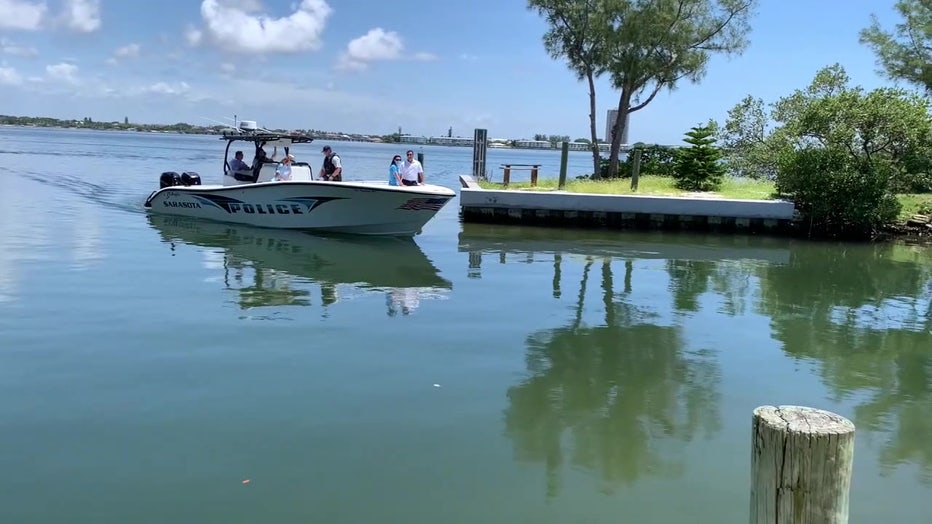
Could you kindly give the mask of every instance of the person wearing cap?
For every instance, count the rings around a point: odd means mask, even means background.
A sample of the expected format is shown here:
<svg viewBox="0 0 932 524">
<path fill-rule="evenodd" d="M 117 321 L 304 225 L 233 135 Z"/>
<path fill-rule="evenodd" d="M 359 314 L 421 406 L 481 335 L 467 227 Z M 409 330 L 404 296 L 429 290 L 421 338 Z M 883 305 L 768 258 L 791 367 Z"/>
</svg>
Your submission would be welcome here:
<svg viewBox="0 0 932 524">
<path fill-rule="evenodd" d="M 286 181 L 291 180 L 292 176 L 291 165 L 295 157 L 291 154 L 287 154 L 282 160 L 276 170 L 274 180 L 279 181 Z"/>
<path fill-rule="evenodd" d="M 322 151 L 325 155 L 322 168 L 319 173 L 319 177 L 321 180 L 332 181 L 342 181 L 342 168 L 340 158 L 337 154 L 333 153 L 331 148 L 329 145 L 323 147 Z"/>
</svg>

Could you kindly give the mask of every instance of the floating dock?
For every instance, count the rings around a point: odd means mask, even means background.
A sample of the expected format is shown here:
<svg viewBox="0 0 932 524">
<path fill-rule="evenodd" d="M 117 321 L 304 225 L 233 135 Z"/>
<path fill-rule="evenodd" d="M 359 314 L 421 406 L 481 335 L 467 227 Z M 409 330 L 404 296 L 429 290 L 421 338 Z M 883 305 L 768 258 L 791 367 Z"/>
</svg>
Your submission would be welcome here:
<svg viewBox="0 0 932 524">
<path fill-rule="evenodd" d="M 777 234 L 797 231 L 796 212 L 793 202 L 782 200 L 742 200 L 699 196 L 665 197 L 642 195 L 614 195 L 573 193 L 562 191 L 490 190 L 481 188 L 473 176 L 462 175 L 460 196 L 461 216 L 464 222 L 472 222 L 617 229 L 663 229 L 753 233 L 762 232 Z"/>
</svg>

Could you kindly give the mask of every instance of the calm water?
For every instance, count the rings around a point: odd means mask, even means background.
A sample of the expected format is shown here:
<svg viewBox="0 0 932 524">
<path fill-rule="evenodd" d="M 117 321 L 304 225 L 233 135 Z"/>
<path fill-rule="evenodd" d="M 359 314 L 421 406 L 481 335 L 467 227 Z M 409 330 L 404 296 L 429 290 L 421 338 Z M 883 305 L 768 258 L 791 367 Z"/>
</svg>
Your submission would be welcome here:
<svg viewBox="0 0 932 524">
<path fill-rule="evenodd" d="M 744 523 L 748 515 L 751 411 L 761 404 L 805 404 L 848 415 L 858 426 L 851 522 L 927 522 L 932 503 L 932 255 L 922 248 L 814 243 L 777 239 L 546 230 L 462 225 L 455 204 L 444 209 L 413 242 L 335 239 L 149 216 L 140 207 L 162 170 L 193 169 L 213 183 L 224 142 L 212 137 L 0 128 L 0 523 L 480 522 L 673 522 Z M 334 143 L 350 178 L 381 177 L 398 146 Z M 470 170 L 471 149 L 424 147 L 426 173 L 430 181 L 457 188 L 456 176 Z M 559 153 L 489 150 L 489 164 L 543 162 L 545 177 L 557 174 Z M 586 173 L 587 154 L 572 153 L 570 175 Z M 299 160 L 320 162 L 320 144 L 297 151 Z"/>
</svg>

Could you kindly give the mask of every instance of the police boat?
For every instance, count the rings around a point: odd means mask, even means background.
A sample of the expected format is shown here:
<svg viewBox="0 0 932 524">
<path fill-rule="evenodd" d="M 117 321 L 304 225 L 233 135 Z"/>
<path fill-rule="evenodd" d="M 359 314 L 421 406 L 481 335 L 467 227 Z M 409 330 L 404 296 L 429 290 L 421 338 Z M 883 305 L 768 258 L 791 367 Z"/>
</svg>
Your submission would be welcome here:
<svg viewBox="0 0 932 524">
<path fill-rule="evenodd" d="M 414 236 L 455 196 L 455 191 L 446 187 L 428 184 L 416 186 L 392 186 L 384 181 L 332 181 L 316 180 L 311 166 L 305 162 L 291 162 L 291 180 L 277 181 L 275 175 L 280 162 L 268 159 L 265 155 L 267 148 L 282 148 L 287 156 L 293 146 L 312 142 L 313 138 L 302 134 L 276 133 L 259 128 L 254 121 L 242 121 L 239 126 L 223 133 L 221 139 L 227 142 L 224 156 L 222 185 L 203 185 L 199 174 L 195 172 L 163 172 L 160 177 L 160 188 L 149 195 L 144 205 L 148 212 L 199 218 L 261 227 L 369 235 Z M 238 143 L 252 144 L 255 152 L 253 165 L 242 171 L 233 171 L 228 160 L 231 146 Z"/>
</svg>

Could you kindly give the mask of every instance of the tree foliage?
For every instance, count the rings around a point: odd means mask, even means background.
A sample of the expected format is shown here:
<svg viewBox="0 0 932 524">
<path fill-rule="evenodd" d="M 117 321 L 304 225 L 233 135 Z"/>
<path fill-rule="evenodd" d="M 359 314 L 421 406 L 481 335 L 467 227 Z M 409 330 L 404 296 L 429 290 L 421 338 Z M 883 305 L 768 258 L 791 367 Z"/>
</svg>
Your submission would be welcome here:
<svg viewBox="0 0 932 524">
<path fill-rule="evenodd" d="M 719 131 L 718 138 L 722 148 L 726 152 L 725 163 L 727 171 L 735 176 L 756 179 L 774 179 L 776 172 L 776 157 L 772 152 L 772 143 L 768 129 L 770 116 L 763 100 L 748 95 L 733 108 L 729 110 L 725 124 Z"/>
<path fill-rule="evenodd" d="M 672 177 L 674 172 L 677 148 L 653 144 L 635 143 L 627 154 L 625 160 L 619 162 L 616 178 L 627 178 L 632 176 L 634 153 L 641 152 L 640 169 L 641 173 L 655 176 Z M 600 168 L 602 178 L 608 178 L 610 160 L 602 156 Z"/>
<path fill-rule="evenodd" d="M 721 152 L 715 145 L 715 126 L 711 123 L 705 125 L 695 126 L 687 133 L 684 141 L 692 147 L 678 149 L 674 172 L 675 185 L 679 188 L 690 191 L 714 191 L 720 186 L 724 175 L 724 167 L 720 162 L 722 156 Z"/>
<path fill-rule="evenodd" d="M 824 233 L 865 234 L 896 218 L 898 207 L 894 194 L 901 192 L 932 191 L 932 180 L 929 175 L 932 164 L 932 118 L 929 113 L 929 101 L 915 93 L 896 88 L 879 88 L 871 91 L 849 86 L 849 77 L 839 64 L 819 70 L 810 85 L 769 104 L 769 115 L 762 101 L 748 97 L 731 110 L 722 134 L 726 148 L 728 169 L 736 175 L 756 173 L 775 177 L 778 190 L 794 200 L 799 210 L 808 217 L 814 229 Z"/>
<path fill-rule="evenodd" d="M 621 140 L 628 114 L 639 110 L 649 104 L 663 88 L 674 89 L 683 78 L 696 83 L 704 77 L 710 57 L 714 54 L 732 55 L 742 53 L 748 44 L 749 21 L 758 0 L 528 0 L 528 6 L 544 16 L 550 26 L 544 36 L 544 44 L 552 58 L 563 58 L 580 79 L 588 79 L 590 99 L 590 128 L 593 145 L 594 177 L 599 175 L 599 158 L 597 146 L 595 91 L 594 79 L 603 74 L 609 74 L 614 88 L 619 89 L 618 114 L 611 136 L 604 138 L 612 143 L 609 172 L 610 177 L 617 176 Z"/>
<path fill-rule="evenodd" d="M 599 156 L 596 120 L 596 97 L 595 80 L 605 71 L 604 58 L 605 42 L 606 4 L 604 0 L 528 0 L 527 7 L 535 11 L 547 20 L 549 27 L 543 37 L 544 46 L 553 59 L 565 59 L 568 67 L 575 73 L 578 80 L 587 80 L 589 93 L 590 142 L 592 147 L 594 173 L 599 174 Z"/>
<path fill-rule="evenodd" d="M 812 230 L 818 233 L 861 237 L 870 235 L 875 229 L 895 220 L 900 210 L 900 204 L 890 190 L 889 164 L 872 164 L 863 157 L 856 157 L 837 147 L 829 148 L 807 147 L 798 151 L 785 151 L 780 157 L 778 164 L 779 173 L 776 182 L 777 192 L 791 195 L 798 211 L 808 219 Z"/>
<path fill-rule="evenodd" d="M 890 79 L 903 80 L 924 89 L 927 94 L 932 95 L 932 3 L 928 0 L 899 0 L 894 6 L 904 20 L 895 26 L 894 31 L 887 31 L 882 28 L 876 16 L 872 15 L 871 25 L 860 32 L 860 42 L 867 45 L 875 52 L 882 70 Z"/>
<path fill-rule="evenodd" d="M 742 53 L 748 45 L 749 21 L 758 0 L 604 0 L 611 8 L 605 40 L 605 69 L 612 79 L 612 85 L 619 90 L 618 116 L 612 138 L 609 175 L 616 176 L 620 145 L 627 115 L 647 106 L 662 89 L 674 89 L 681 79 L 698 82 L 705 76 L 710 57 L 714 54 L 733 55 Z"/>
</svg>

